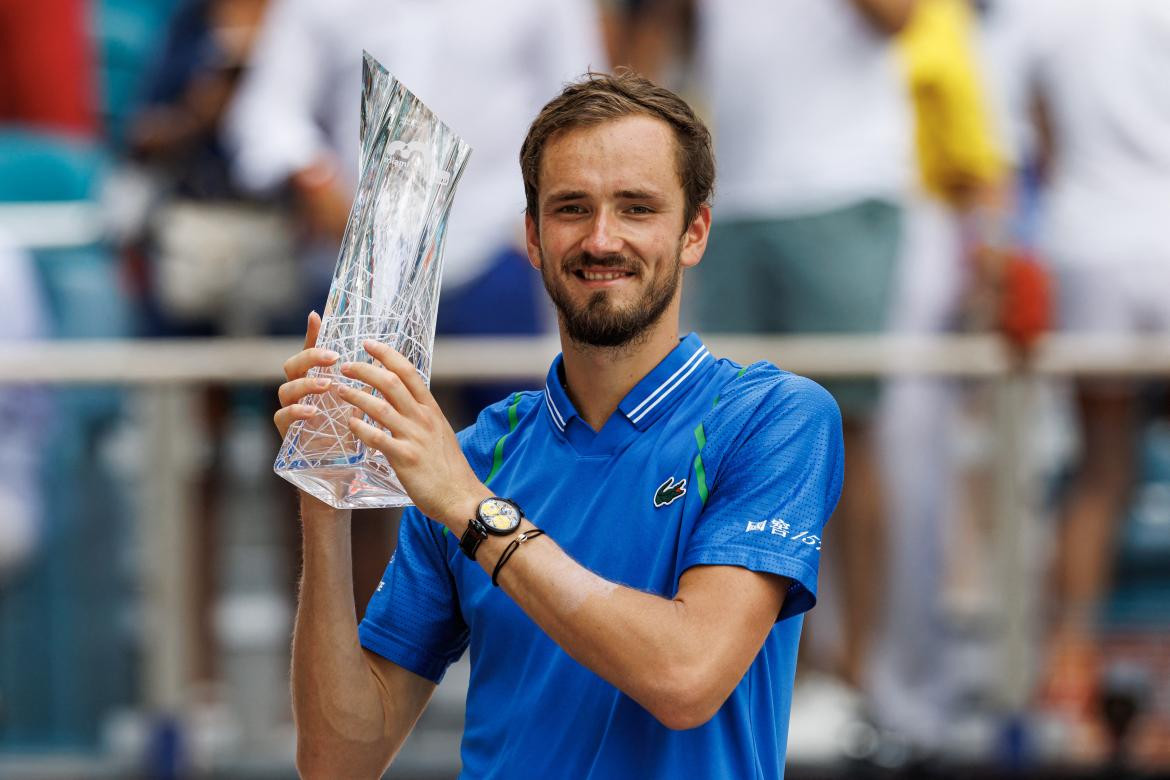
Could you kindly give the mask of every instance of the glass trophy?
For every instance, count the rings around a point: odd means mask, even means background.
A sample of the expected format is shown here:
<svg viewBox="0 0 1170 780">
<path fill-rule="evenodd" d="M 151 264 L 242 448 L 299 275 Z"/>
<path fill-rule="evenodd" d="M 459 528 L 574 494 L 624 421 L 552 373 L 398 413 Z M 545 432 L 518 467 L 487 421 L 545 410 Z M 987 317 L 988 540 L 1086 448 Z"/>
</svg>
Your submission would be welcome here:
<svg viewBox="0 0 1170 780">
<path fill-rule="evenodd" d="M 374 362 L 361 345 L 366 338 L 386 343 L 407 357 L 429 385 L 446 227 L 455 189 L 468 159 L 471 148 L 369 54 L 364 53 L 361 116 L 361 178 L 347 223 L 316 346 L 336 351 L 341 357 L 335 366 L 310 372 L 365 391 L 367 386 L 342 376 L 336 368 L 343 362 Z M 319 411 L 312 420 L 295 422 L 287 433 L 273 466 L 277 474 L 335 508 L 364 508 L 408 505 L 412 503 L 382 452 L 367 447 L 350 432 L 347 422 L 356 410 L 331 391 L 304 399 Z"/>
</svg>

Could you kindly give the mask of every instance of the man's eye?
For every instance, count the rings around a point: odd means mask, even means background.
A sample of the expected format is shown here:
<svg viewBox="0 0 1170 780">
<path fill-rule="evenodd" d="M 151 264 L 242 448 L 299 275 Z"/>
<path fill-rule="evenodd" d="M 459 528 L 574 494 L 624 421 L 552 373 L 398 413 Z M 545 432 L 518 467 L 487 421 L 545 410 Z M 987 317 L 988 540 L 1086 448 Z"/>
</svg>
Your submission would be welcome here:
<svg viewBox="0 0 1170 780">
<path fill-rule="evenodd" d="M 637 205 L 629 207 L 628 211 L 633 214 L 640 215 L 650 214 L 653 213 L 653 209 L 647 206 L 643 205 Z"/>
<path fill-rule="evenodd" d="M 557 213 L 570 214 L 579 214 L 584 213 L 584 209 L 580 205 L 572 204 L 566 204 L 557 209 Z"/>
</svg>

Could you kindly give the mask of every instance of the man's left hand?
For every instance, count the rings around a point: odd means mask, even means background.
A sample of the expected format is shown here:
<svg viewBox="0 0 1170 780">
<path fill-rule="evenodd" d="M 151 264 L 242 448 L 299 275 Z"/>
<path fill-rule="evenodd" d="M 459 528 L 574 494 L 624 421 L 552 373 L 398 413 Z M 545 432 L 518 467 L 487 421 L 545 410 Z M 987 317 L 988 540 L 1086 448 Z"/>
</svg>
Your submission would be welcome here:
<svg viewBox="0 0 1170 780">
<path fill-rule="evenodd" d="M 362 347 L 382 365 L 349 362 L 340 368 L 344 376 L 364 383 L 379 393 L 381 397 L 340 384 L 338 391 L 341 398 L 366 414 L 378 425 L 372 425 L 357 415 L 350 419 L 349 427 L 363 443 L 380 451 L 385 455 L 412 500 L 422 513 L 459 533 L 481 499 L 492 494 L 475 475 L 462 451 L 452 428 L 413 364 L 397 351 L 386 345 L 367 339 Z"/>
</svg>

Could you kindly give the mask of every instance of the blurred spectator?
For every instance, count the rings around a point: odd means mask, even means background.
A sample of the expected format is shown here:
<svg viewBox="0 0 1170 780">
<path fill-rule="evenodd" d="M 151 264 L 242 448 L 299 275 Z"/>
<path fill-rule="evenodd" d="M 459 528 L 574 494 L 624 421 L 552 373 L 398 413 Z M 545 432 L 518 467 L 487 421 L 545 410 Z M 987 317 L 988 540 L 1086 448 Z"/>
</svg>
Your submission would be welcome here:
<svg viewBox="0 0 1170 780">
<path fill-rule="evenodd" d="M 964 613 L 980 605 L 960 602 L 954 581 L 957 570 L 979 569 L 972 540 L 980 537 L 961 521 L 983 513 L 965 504 L 957 433 L 962 425 L 961 390 L 952 380 L 907 375 L 893 378 L 884 389 L 879 426 L 889 519 L 887 595 L 871 668 L 873 703 L 878 720 L 920 750 L 945 750 L 962 721 L 977 716 L 963 696 L 986 686 L 988 669 L 972 669 L 962 643 Z M 934 335 L 953 331 L 962 325 L 963 294 L 982 279 L 973 269 L 984 254 L 1003 251 L 1007 174 L 985 90 L 985 78 L 976 48 L 974 14 L 968 0 L 921 0 L 911 23 L 900 37 L 899 47 L 914 107 L 918 185 L 906 202 L 905 235 L 897 281 L 891 329 L 901 334 Z M 984 571 L 969 578 L 983 588 Z"/>
<path fill-rule="evenodd" d="M 21 0 L 0 0 L 0 153 L 10 158 L 4 169 L 9 180 L 0 190 L 0 201 L 23 200 L 27 183 L 23 174 L 44 174 L 38 167 L 21 168 L 17 158 L 38 156 L 55 141 L 40 138 L 49 134 L 92 135 L 95 129 L 92 74 L 85 24 L 86 5 L 80 0 L 47 0 L 42 3 L 28 3 Z M 42 438 L 45 434 L 44 416 L 31 413 L 39 394 L 23 389 L 2 389 L 0 397 L 0 495 L 0 578 L 4 578 L 32 554 L 42 534 L 41 502 L 38 487 Z M 47 337 L 46 311 L 32 258 L 0 231 L 0 309 L 6 312 L 8 339 L 16 341 Z"/>
<path fill-rule="evenodd" d="M 0 449 L 0 590 L 8 577 L 29 559 L 43 535 L 40 484 L 41 455 L 46 431 L 46 406 L 43 388 L 6 388 L 0 394 L 0 428 L 3 432 Z M 0 230 L 0 310 L 5 312 L 5 341 L 10 344 L 47 337 L 41 293 L 31 257 L 10 243 Z"/>
<path fill-rule="evenodd" d="M 521 233 L 523 201 L 515 162 L 527 124 L 549 94 L 589 68 L 605 69 L 596 14 L 590 0 L 568 0 L 551 4 L 530 0 L 513 0 L 485 5 L 449 0 L 421 3 L 398 0 L 351 0 L 331 5 L 305 0 L 275 0 L 251 69 L 229 119 L 228 138 L 236 154 L 240 179 L 248 188 L 262 192 L 291 182 L 308 222 L 330 242 L 312 271 L 324 298 L 359 172 L 359 117 L 362 50 L 367 50 L 473 147 L 473 154 L 458 189 L 445 248 L 444 289 L 438 324 L 439 333 L 535 332 L 543 326 L 535 276 L 528 267 Z M 487 316 L 506 304 L 509 317 Z"/>
<path fill-rule="evenodd" d="M 300 320 L 302 304 L 293 263 L 292 226 L 280 202 L 261 202 L 235 185 L 219 136 L 221 118 L 247 62 L 267 0 L 185 0 L 176 11 L 163 48 L 145 88 L 145 104 L 131 118 L 127 140 L 128 154 L 152 170 L 162 186 L 150 215 L 150 261 L 146 273 L 153 332 L 224 332 L 234 335 L 260 335 L 279 321 Z"/>
<path fill-rule="evenodd" d="M 219 136 L 222 117 L 245 70 L 268 0 L 182 0 L 171 17 L 165 40 L 143 86 L 141 103 L 128 117 L 125 150 L 131 163 L 122 170 L 121 192 L 133 181 L 144 182 L 151 195 L 141 238 L 128 249 L 127 256 L 141 260 L 136 269 L 142 289 L 147 332 L 151 335 L 204 335 L 257 336 L 296 327 L 304 313 L 295 257 L 294 230 L 287 203 L 280 198 L 261 199 L 237 186 Z M 256 432 L 245 425 L 262 405 L 246 393 L 209 386 L 201 395 L 201 415 L 209 436 L 209 454 L 202 472 L 191 549 L 195 614 L 192 655 L 196 682 L 203 684 L 230 676 L 238 663 L 230 631 L 217 630 L 215 616 L 231 609 L 241 591 L 231 563 L 239 557 L 239 530 L 231 527 L 232 509 L 244 501 L 266 506 L 279 504 L 276 480 L 253 479 L 242 492 L 237 486 L 248 477 L 232 461 L 232 453 L 242 447 L 271 448 L 267 431 Z M 255 561 L 261 553 L 279 558 L 296 537 L 259 508 L 249 514 L 249 534 L 279 536 L 285 530 L 285 543 L 263 553 L 249 551 Z M 283 713 L 270 707 L 241 723 L 246 733 L 264 730 Z M 277 635 L 272 643 L 272 665 L 283 665 L 284 638 Z M 274 576 L 262 586 L 278 592 L 294 578 Z M 252 690 L 252 702 L 264 700 Z"/>
<path fill-rule="evenodd" d="M 127 625 L 118 612 L 126 602 L 126 584 L 113 564 L 126 551 L 124 486 L 102 455 L 121 419 L 120 392 L 107 388 L 42 389 L 6 389 L 0 404 L 5 426 L 0 439 L 0 481 L 22 480 L 15 490 L 17 502 L 0 509 L 0 524 L 10 531 L 23 524 L 20 539 L 42 543 L 32 564 L 0 586 L 0 695 L 5 705 L 0 744 L 26 748 L 39 744 L 76 748 L 94 746 L 102 712 L 129 696 Z M 107 161 L 97 110 L 102 84 L 95 23 L 100 3 L 52 0 L 33 2 L 0 2 L 0 163 L 0 210 L 16 248 L 6 245 L 0 263 L 0 290 L 9 338 L 77 338 L 124 337 L 128 332 L 128 311 L 113 258 L 104 245 L 96 199 Z M 28 536 L 28 511 L 41 525 Z"/>
<path fill-rule="evenodd" d="M 77 148 L 78 137 L 91 138 L 96 131 L 93 74 L 86 20 L 87 5 L 81 0 L 47 0 L 42 3 L 28 3 L 21 0 L 0 0 L 0 154 L 4 157 L 0 170 L 0 202 L 54 200 L 58 195 L 52 182 L 39 181 L 67 172 L 69 164 L 55 159 L 59 150 L 64 158 Z M 33 414 L 44 394 L 23 389 L 0 389 L 0 414 L 4 436 L 0 438 L 0 577 L 28 559 L 42 534 L 41 502 L 38 487 L 41 450 L 46 432 L 44 414 Z M 0 308 L 7 313 L 7 335 L 15 341 L 48 337 L 50 330 L 44 297 L 34 258 L 0 229 Z"/>
<path fill-rule="evenodd" d="M 1084 0 L 1028 3 L 1031 21 L 1028 77 L 1039 106 L 1039 133 L 1045 169 L 1040 242 L 1057 278 L 1060 327 L 1073 333 L 1118 335 L 1170 331 L 1170 101 L 1170 6 L 1162 0 Z M 1043 685 L 1046 703 L 1061 714 L 1072 729 L 1068 745 L 1091 754 L 1102 749 L 1102 727 L 1091 706 L 1100 683 L 1099 615 L 1111 580 L 1119 529 L 1133 482 L 1138 420 L 1138 388 L 1118 381 L 1088 380 L 1076 384 L 1076 404 L 1081 426 L 1080 458 L 1063 507 L 1054 572 L 1055 599 L 1051 640 Z"/>
<path fill-rule="evenodd" d="M 695 282 L 695 314 L 705 331 L 772 333 L 873 333 L 885 329 L 901 235 L 902 204 L 911 176 L 909 107 L 891 38 L 911 16 L 915 0 L 746 0 L 734 3 L 706 0 L 698 4 L 698 65 L 712 110 L 719 173 L 711 238 Z M 873 452 L 871 420 L 880 390 L 876 382 L 827 382 L 842 408 L 845 422 L 845 489 L 827 537 L 835 552 L 825 557 L 839 583 L 841 655 L 830 664 L 855 691 L 864 685 L 867 650 L 883 587 L 882 560 L 872 553 L 881 546 L 881 487 Z M 794 703 L 792 751 L 814 743 L 836 745 L 836 726 L 797 716 L 800 703 Z"/>
</svg>

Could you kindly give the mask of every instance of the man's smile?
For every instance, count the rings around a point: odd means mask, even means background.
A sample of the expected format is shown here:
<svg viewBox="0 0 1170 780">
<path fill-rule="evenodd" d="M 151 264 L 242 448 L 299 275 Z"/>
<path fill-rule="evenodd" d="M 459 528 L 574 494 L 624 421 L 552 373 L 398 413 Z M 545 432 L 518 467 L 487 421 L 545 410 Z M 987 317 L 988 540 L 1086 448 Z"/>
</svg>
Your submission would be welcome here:
<svg viewBox="0 0 1170 780">
<path fill-rule="evenodd" d="M 609 268 L 589 267 L 572 271 L 573 275 L 584 283 L 587 288 L 602 288 L 616 285 L 635 276 L 633 272 L 619 269 Z"/>
</svg>

